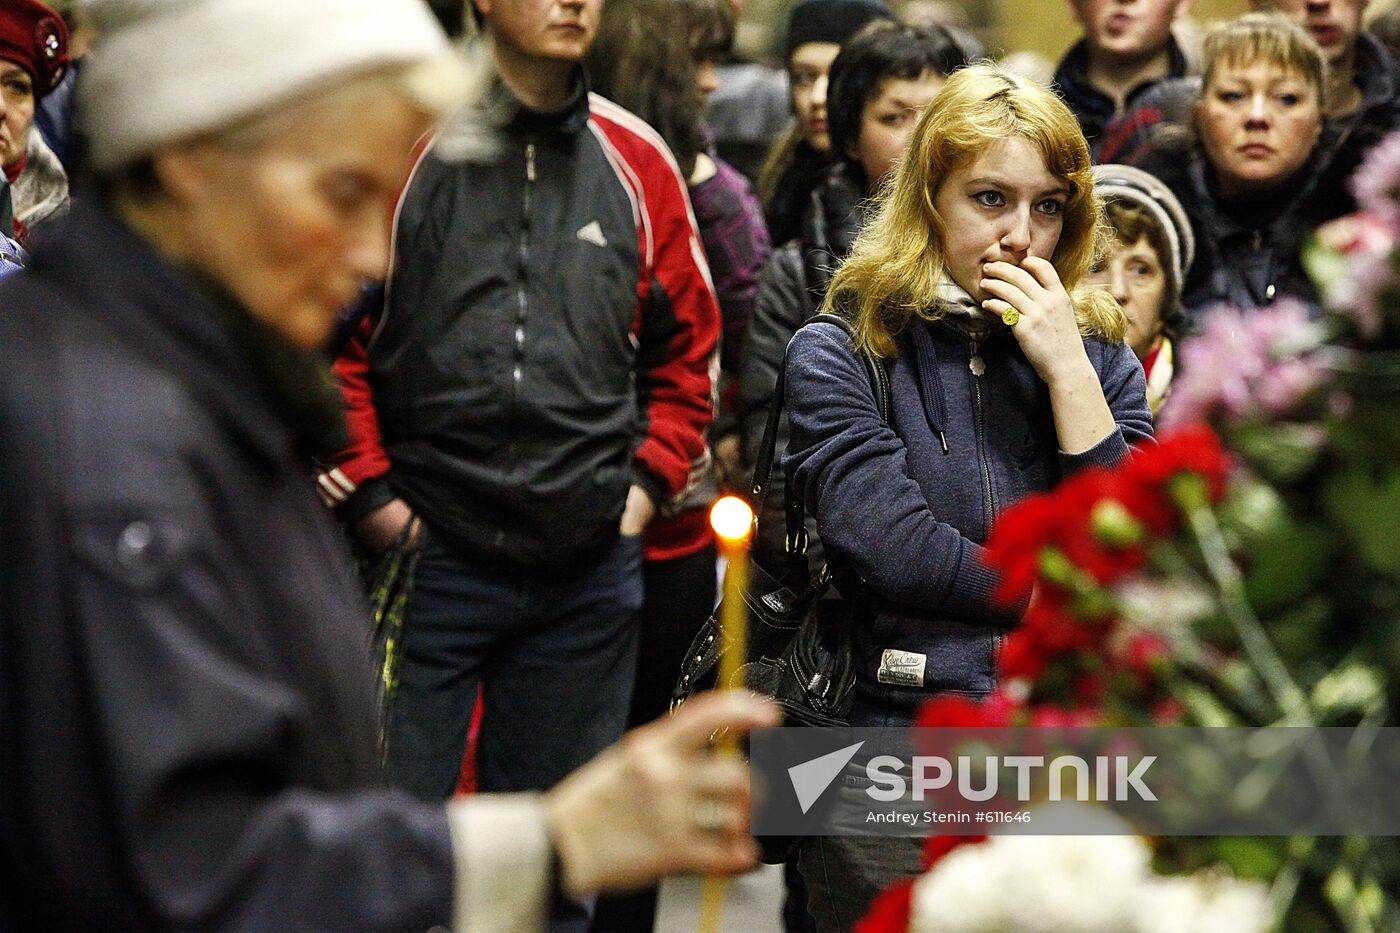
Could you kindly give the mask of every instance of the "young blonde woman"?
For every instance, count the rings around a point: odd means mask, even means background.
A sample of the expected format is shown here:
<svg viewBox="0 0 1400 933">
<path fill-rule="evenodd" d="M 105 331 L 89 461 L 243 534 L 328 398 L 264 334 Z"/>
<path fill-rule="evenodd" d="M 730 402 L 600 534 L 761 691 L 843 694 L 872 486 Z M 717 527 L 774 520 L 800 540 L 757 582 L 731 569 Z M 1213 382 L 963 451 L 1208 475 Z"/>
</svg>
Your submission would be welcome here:
<svg viewBox="0 0 1400 933">
<path fill-rule="evenodd" d="M 1112 463 L 1152 432 L 1141 367 L 1123 340 L 1126 324 L 1121 309 L 1103 290 L 1075 291 L 1099 247 L 1101 209 L 1094 192 L 1088 147 L 1068 107 L 1043 87 L 985 64 L 956 72 L 924 115 L 889 190 L 832 282 L 826 306 L 854 319 L 855 345 L 835 326 L 818 324 L 801 329 L 790 345 L 787 371 L 792 436 L 784 468 L 815 519 L 843 590 L 862 607 L 856 631 L 857 686 L 852 726 L 908 726 L 920 702 L 945 691 L 979 697 L 993 689 L 998 638 L 1021 614 L 992 604 L 996 575 L 984 561 L 982 544 L 999 510 L 1085 466 Z M 802 848 L 802 868 L 811 889 L 811 910 L 822 931 L 848 930 L 882 885 L 920 869 L 917 839 L 814 837 Z M 888 424 L 880 415 L 858 353 L 867 348 L 885 360 L 894 401 Z"/>
</svg>

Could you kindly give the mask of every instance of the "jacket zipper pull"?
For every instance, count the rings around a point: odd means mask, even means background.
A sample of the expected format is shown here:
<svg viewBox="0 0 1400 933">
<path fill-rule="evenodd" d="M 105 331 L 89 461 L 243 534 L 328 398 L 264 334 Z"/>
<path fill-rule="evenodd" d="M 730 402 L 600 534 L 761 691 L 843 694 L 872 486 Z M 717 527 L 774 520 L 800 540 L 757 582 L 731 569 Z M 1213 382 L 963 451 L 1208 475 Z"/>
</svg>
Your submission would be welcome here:
<svg viewBox="0 0 1400 933">
<path fill-rule="evenodd" d="M 969 368 L 975 377 L 981 377 L 986 371 L 985 363 L 979 354 L 980 344 L 978 340 L 972 340 L 970 346 L 970 353 Z"/>
<path fill-rule="evenodd" d="M 527 181 L 532 183 L 536 181 L 535 148 L 535 143 L 528 143 L 525 150 L 526 158 L 526 173 Z"/>
</svg>

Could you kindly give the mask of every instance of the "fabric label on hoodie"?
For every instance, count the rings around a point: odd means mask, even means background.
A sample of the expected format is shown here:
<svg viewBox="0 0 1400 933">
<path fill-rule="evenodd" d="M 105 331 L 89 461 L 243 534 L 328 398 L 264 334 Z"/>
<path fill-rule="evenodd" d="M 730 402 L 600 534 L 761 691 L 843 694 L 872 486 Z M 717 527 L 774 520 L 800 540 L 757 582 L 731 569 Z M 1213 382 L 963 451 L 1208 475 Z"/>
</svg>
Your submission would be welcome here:
<svg viewBox="0 0 1400 933">
<path fill-rule="evenodd" d="M 927 655 L 894 649 L 885 649 L 882 653 L 880 666 L 876 677 L 879 683 L 923 687 Z"/>
</svg>

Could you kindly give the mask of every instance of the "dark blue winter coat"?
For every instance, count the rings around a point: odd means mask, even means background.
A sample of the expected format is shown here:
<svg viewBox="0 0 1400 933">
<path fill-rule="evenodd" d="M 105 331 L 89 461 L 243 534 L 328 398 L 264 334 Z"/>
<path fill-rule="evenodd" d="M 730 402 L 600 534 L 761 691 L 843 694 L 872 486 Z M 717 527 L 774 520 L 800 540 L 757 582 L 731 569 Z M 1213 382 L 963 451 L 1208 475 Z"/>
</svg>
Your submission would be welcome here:
<svg viewBox="0 0 1400 933">
<path fill-rule="evenodd" d="M 1086 337 L 1085 347 L 1119 428 L 1087 452 L 1071 455 L 1059 451 L 1048 392 L 1008 329 L 1000 325 L 986 341 L 975 341 L 954 325 L 916 320 L 900 338 L 898 357 L 887 362 L 892 394 L 891 423 L 881 420 L 865 370 L 846 334 L 832 324 L 808 324 L 791 341 L 787 370 L 791 439 L 783 467 L 808 508 L 829 551 L 874 592 L 856 632 L 857 694 L 878 702 L 910 707 L 933 692 L 952 691 L 981 696 L 995 687 L 995 657 L 1002 633 L 1019 622 L 1019 612 L 996 608 L 991 599 L 998 577 L 985 562 L 983 545 L 994 515 L 1025 496 L 1052 488 L 1063 476 L 1091 464 L 1112 464 L 1153 431 L 1142 369 L 1128 346 Z"/>
</svg>

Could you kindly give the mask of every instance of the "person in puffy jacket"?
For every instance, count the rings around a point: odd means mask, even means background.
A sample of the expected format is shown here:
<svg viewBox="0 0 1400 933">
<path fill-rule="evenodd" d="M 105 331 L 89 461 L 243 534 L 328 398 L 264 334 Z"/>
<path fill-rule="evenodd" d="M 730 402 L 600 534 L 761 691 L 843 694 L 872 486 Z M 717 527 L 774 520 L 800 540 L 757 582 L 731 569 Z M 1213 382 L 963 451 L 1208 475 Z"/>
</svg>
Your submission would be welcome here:
<svg viewBox="0 0 1400 933">
<path fill-rule="evenodd" d="M 827 108 L 830 69 L 841 47 L 860 29 L 874 20 L 895 18 L 883 0 L 802 0 L 792 8 L 783 43 L 793 124 L 775 143 L 761 170 L 757 185 L 764 204 L 766 221 L 773 243 L 782 243 L 796 235 L 810 194 L 823 178 L 833 159 Z"/>
<path fill-rule="evenodd" d="M 1072 113 L 1052 91 L 987 64 L 956 71 L 924 115 L 885 195 L 830 284 L 825 306 L 853 319 L 853 339 L 833 324 L 808 324 L 791 340 L 787 367 L 792 431 L 784 471 L 815 520 L 841 593 L 853 604 L 856 681 L 851 726 L 908 726 L 919 703 L 941 692 L 983 697 L 997 686 L 996 654 L 1001 634 L 1018 622 L 1032 594 L 1010 607 L 992 600 L 999 580 L 982 547 L 1000 510 L 1087 466 L 1113 464 L 1152 433 L 1142 370 L 1124 338 L 1126 323 L 1119 305 L 1101 289 L 1076 290 L 1099 250 L 1099 206 L 1087 144 Z M 811 892 L 810 909 L 822 931 L 848 930 L 883 886 L 921 870 L 919 840 L 828 836 L 806 841 L 799 859 Z M 880 415 L 859 351 L 883 358 L 893 399 L 889 422 Z M 862 780 L 865 763 L 858 754 L 847 779 Z"/>
</svg>

